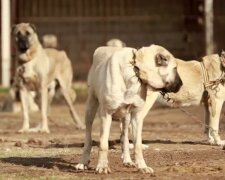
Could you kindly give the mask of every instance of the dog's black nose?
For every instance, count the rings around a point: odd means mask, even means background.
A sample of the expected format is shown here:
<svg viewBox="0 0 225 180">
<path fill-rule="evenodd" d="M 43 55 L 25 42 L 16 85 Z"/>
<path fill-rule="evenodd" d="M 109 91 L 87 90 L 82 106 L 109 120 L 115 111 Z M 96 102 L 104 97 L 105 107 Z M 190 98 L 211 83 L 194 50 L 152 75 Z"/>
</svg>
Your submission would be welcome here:
<svg viewBox="0 0 225 180">
<path fill-rule="evenodd" d="M 167 83 L 165 90 L 168 92 L 174 92 L 175 93 L 179 91 L 183 84 L 183 83 L 178 73 L 177 72 L 175 78 L 174 82 Z"/>
<path fill-rule="evenodd" d="M 27 49 L 29 49 L 29 41 L 27 37 L 22 37 L 18 39 L 17 46 L 19 51 L 22 52 L 26 52 Z"/>
</svg>

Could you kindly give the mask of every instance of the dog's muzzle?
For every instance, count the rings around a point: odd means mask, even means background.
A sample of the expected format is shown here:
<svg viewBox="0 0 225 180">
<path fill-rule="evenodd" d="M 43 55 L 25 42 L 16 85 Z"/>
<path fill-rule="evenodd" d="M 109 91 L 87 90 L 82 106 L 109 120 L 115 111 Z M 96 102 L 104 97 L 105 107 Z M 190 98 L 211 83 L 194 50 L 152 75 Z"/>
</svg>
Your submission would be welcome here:
<svg viewBox="0 0 225 180">
<path fill-rule="evenodd" d="M 27 51 L 29 49 L 30 45 L 28 38 L 29 37 L 24 36 L 26 37 L 18 37 L 17 46 L 19 51 L 23 53 Z"/>
<path fill-rule="evenodd" d="M 165 88 L 164 87 L 162 91 L 165 92 L 171 92 L 175 93 L 178 92 L 183 84 L 183 83 L 178 73 L 177 72 L 175 78 L 174 82 L 167 83 L 166 87 Z"/>
</svg>

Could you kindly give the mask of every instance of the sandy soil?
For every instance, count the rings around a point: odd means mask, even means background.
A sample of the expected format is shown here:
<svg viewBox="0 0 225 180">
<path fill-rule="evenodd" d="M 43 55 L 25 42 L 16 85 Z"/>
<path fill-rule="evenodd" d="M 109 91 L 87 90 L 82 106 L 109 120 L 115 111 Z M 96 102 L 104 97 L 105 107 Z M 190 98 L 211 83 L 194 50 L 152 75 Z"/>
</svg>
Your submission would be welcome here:
<svg viewBox="0 0 225 180">
<path fill-rule="evenodd" d="M 119 122 L 112 122 L 110 141 L 109 160 L 112 173 L 108 175 L 100 175 L 95 173 L 95 168 L 97 161 L 97 147 L 99 140 L 99 123 L 98 119 L 95 120 L 93 133 L 94 145 L 91 157 L 90 169 L 84 172 L 77 172 L 74 167 L 78 163 L 81 156 L 84 136 L 84 131 L 76 130 L 70 117 L 67 107 L 63 105 L 56 105 L 52 107 L 49 125 L 50 125 L 51 134 L 37 134 L 33 133 L 27 134 L 19 134 L 15 132 L 22 126 L 22 114 L 0 113 L 0 179 L 151 179 L 225 179 L 225 151 L 220 147 L 207 144 L 203 126 L 185 114 L 180 109 L 158 108 L 154 108 L 147 117 L 144 124 L 143 135 L 144 143 L 148 144 L 149 148 L 144 151 L 144 156 L 148 165 L 152 167 L 155 171 L 155 175 L 142 174 L 134 168 L 128 168 L 124 167 L 121 161 L 121 150 L 119 142 Z M 199 107 L 193 107 L 186 108 L 184 109 L 196 116 L 203 122 L 203 109 L 200 105 Z M 81 117 L 84 117 L 84 112 L 85 108 L 84 104 L 76 104 L 75 106 Z M 222 113 L 221 120 L 221 136 L 225 139 L 225 121 Z M 32 126 L 35 126 L 40 118 L 40 114 L 36 113 L 32 115 Z"/>
</svg>

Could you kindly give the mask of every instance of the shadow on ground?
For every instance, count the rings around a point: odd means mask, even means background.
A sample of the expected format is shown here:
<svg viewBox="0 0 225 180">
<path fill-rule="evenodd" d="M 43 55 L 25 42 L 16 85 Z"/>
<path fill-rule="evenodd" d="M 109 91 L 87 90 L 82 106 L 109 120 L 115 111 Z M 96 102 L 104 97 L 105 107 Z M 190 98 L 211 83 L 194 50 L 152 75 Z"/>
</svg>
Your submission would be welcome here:
<svg viewBox="0 0 225 180">
<path fill-rule="evenodd" d="M 163 140 L 157 139 L 159 140 L 143 140 L 143 144 L 151 145 L 152 144 L 181 144 L 198 145 L 208 145 L 210 144 L 206 141 L 177 141 L 167 140 Z M 83 147 L 84 145 L 84 143 L 76 143 L 70 144 L 60 143 L 57 143 L 49 145 L 45 148 L 66 148 Z M 113 146 L 120 144 L 120 139 L 117 139 L 109 141 L 109 149 L 115 149 L 115 147 Z M 93 140 L 92 145 L 93 146 L 99 146 L 99 142 Z M 132 141 L 129 142 L 132 143 Z"/>
<path fill-rule="evenodd" d="M 10 157 L 8 158 L 1 158 L 0 161 L 6 163 L 8 163 L 16 165 L 28 166 L 32 166 L 44 168 L 49 169 L 57 169 L 61 171 L 72 172 L 76 171 L 75 167 L 73 165 L 77 164 L 79 162 L 75 163 L 71 163 L 66 161 L 61 158 L 51 157 Z"/>
</svg>

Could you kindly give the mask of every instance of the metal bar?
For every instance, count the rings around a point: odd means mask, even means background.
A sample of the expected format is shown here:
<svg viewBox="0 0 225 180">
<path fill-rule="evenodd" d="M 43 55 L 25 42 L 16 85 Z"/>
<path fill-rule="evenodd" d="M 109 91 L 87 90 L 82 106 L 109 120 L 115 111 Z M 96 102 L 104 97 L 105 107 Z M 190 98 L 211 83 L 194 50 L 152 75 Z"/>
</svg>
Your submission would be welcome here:
<svg viewBox="0 0 225 180">
<path fill-rule="evenodd" d="M 10 1 L 8 0 L 1 0 L 1 18 L 2 16 L 1 22 L 2 20 L 1 25 L 2 39 L 1 43 L 2 61 L 2 86 L 5 87 L 9 87 L 10 85 L 10 65 L 11 57 L 10 32 Z"/>
</svg>

